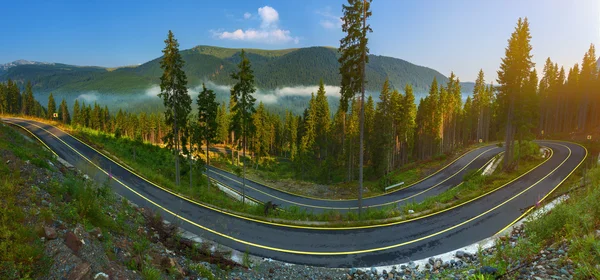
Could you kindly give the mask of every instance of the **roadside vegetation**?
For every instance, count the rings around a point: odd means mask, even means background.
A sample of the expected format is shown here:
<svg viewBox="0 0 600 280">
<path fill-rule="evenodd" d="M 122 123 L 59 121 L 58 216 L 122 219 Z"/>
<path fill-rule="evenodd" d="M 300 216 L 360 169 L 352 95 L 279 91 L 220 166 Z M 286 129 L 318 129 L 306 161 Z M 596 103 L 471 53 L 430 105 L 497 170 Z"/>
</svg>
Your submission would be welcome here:
<svg viewBox="0 0 600 280">
<path fill-rule="evenodd" d="M 93 276 L 97 273 L 111 271 L 112 275 L 132 279 L 139 279 L 138 273 L 145 279 L 179 278 L 184 274 L 212 279 L 219 279 L 227 274 L 228 270 L 238 265 L 225 258 L 226 252 L 211 252 L 207 244 L 197 245 L 180 236 L 175 227 L 163 223 L 161 216 L 147 209 L 138 208 L 127 201 L 116 196 L 109 186 L 109 179 L 102 184 L 85 178 L 82 174 L 64 167 L 55 160 L 52 154 L 36 141 L 13 128 L 0 123 L 0 209 L 0 259 L 0 279 L 37 279 L 70 277 L 81 263 L 91 264 L 89 275 Z M 85 241 L 80 248 L 72 248 L 69 239 L 69 232 L 75 232 L 76 239 Z M 179 255 L 164 256 L 165 248 Z M 221 269 L 208 268 L 200 262 L 216 265 Z M 68 248 L 62 246 L 63 241 Z"/>
<path fill-rule="evenodd" d="M 210 187 L 205 184 L 188 187 L 176 187 L 169 175 L 174 171 L 173 164 L 164 159 L 171 155 L 169 151 L 158 146 L 123 137 L 119 138 L 100 132 L 78 127 L 71 128 L 71 132 L 77 137 L 110 156 L 115 160 L 133 169 L 141 175 L 163 187 L 170 189 L 191 199 L 209 204 L 225 210 L 244 214 L 250 217 L 262 220 L 274 221 L 286 224 L 310 224 L 316 226 L 331 226 L 336 227 L 366 225 L 409 219 L 445 209 L 469 200 L 493 190 L 537 166 L 544 160 L 539 154 L 539 147 L 534 142 L 525 142 L 522 148 L 517 144 L 515 148 L 522 159 L 521 163 L 516 170 L 504 171 L 499 168 L 495 173 L 489 176 L 483 176 L 477 172 L 473 172 L 465 177 L 464 183 L 439 195 L 431 197 L 420 203 L 411 203 L 401 206 L 391 205 L 374 208 L 365 208 L 360 218 L 355 212 L 341 213 L 335 210 L 316 213 L 293 206 L 276 212 L 272 215 L 264 216 L 264 209 L 262 205 L 256 205 L 244 204 L 228 196 L 211 183 Z M 153 178 L 159 179 L 154 182 Z"/>
<path fill-rule="evenodd" d="M 259 183 L 273 188 L 303 196 L 332 199 L 356 199 L 357 197 L 355 190 L 356 182 L 343 182 L 327 184 L 321 184 L 311 181 L 296 179 L 295 172 L 295 167 L 293 162 L 284 158 L 269 158 L 264 161 L 260 168 L 256 166 L 247 170 L 247 178 Z M 404 188 L 432 174 L 442 168 L 468 151 L 490 143 L 485 144 L 477 144 L 466 146 L 455 151 L 449 155 L 445 154 L 438 155 L 430 159 L 421 160 L 408 163 L 384 176 L 380 178 L 367 178 L 364 182 L 364 198 L 385 194 L 385 188 L 391 185 L 404 182 L 404 184 L 390 190 L 392 191 Z M 213 166 L 235 174 L 238 167 L 231 157 L 220 153 L 211 153 L 211 161 Z"/>
<path fill-rule="evenodd" d="M 2 160 L 0 162 L 0 210 L 0 279 L 33 278 L 40 277 L 48 273 L 52 261 L 43 255 L 44 245 L 39 238 L 40 232 L 43 232 L 43 226 L 51 214 L 46 210 L 37 214 L 35 208 L 27 206 L 38 203 L 34 190 L 28 187 L 30 179 L 20 172 L 22 162 L 27 162 L 41 168 L 49 168 L 48 160 L 51 155 L 49 151 L 41 149 L 38 144 L 27 140 L 17 132 L 3 125 L 0 125 L 0 151 Z M 19 140 L 19 144 L 14 143 Z"/>
<path fill-rule="evenodd" d="M 476 267 L 470 266 L 463 269 L 462 273 L 468 275 L 467 271 L 480 271 L 480 267 L 492 267 L 498 270 L 492 274 L 485 274 L 477 273 L 471 276 L 475 279 L 519 279 L 532 277 L 533 272 L 541 279 L 561 277 L 580 279 L 600 279 L 600 203 L 600 167 L 596 166 L 584 172 L 582 167 L 559 188 L 556 193 L 540 204 L 524 222 L 522 226 L 517 226 L 507 235 L 502 235 L 490 249 L 481 250 L 478 254 L 480 264 Z M 561 196 L 566 193 L 569 198 L 554 206 L 551 210 L 537 213 L 546 204 Z M 461 274 L 457 272 L 449 271 L 439 277 L 449 274 Z M 584 185 L 583 180 L 584 173 L 587 179 Z"/>
</svg>

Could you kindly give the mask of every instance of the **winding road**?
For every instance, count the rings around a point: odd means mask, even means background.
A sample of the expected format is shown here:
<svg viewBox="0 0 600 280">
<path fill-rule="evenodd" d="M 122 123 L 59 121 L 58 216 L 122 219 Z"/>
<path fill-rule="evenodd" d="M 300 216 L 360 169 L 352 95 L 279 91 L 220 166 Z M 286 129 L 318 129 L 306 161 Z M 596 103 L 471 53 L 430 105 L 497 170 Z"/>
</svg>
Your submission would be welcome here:
<svg viewBox="0 0 600 280">
<path fill-rule="evenodd" d="M 582 163 L 587 155 L 585 148 L 577 144 L 557 141 L 542 141 L 538 143 L 552 149 L 552 156 L 534 169 L 491 192 L 452 208 L 411 220 L 378 225 L 347 228 L 317 228 L 306 226 L 293 226 L 261 221 L 231 214 L 201 203 L 187 200 L 146 180 L 57 128 L 40 122 L 15 118 L 4 118 L 4 122 L 20 126 L 30 132 L 56 154 L 101 182 L 105 182 L 109 173 L 113 176 L 112 186 L 115 191 L 140 206 L 155 208 L 169 221 L 180 221 L 181 228 L 240 251 L 293 263 L 331 267 L 364 267 L 395 264 L 428 257 L 460 248 L 491 236 L 517 221 L 537 202 L 546 198 Z M 498 148 L 488 146 L 471 151 L 439 172 L 414 185 L 386 195 L 367 199 L 371 205 L 394 203 L 416 194 L 412 199 L 418 200 L 447 190 L 462 180 L 461 172 L 482 166 L 495 154 L 500 152 Z M 316 209 L 326 209 L 332 207 L 350 209 L 355 206 L 354 201 L 339 201 L 317 200 L 295 196 L 255 184 L 251 186 L 256 189 L 255 198 L 261 199 L 260 194 L 290 204 L 301 204 Z M 230 174 L 222 173 L 224 182 L 228 176 L 233 189 L 237 179 Z"/>
<path fill-rule="evenodd" d="M 494 145 L 490 145 L 475 149 L 466 153 L 435 173 L 415 183 L 384 194 L 363 199 L 363 207 L 370 208 L 395 204 L 399 206 L 411 202 L 422 202 L 426 197 L 437 195 L 461 183 L 465 174 L 470 170 L 483 168 L 491 159 L 504 150 Z M 343 200 L 332 200 L 300 196 L 286 192 L 246 179 L 246 195 L 263 202 L 271 201 L 285 207 L 294 206 L 316 213 L 329 210 L 336 210 L 342 212 L 359 208 L 357 199 Z M 208 171 L 211 178 L 222 183 L 240 193 L 242 192 L 242 179 L 231 173 L 211 166 Z"/>
</svg>

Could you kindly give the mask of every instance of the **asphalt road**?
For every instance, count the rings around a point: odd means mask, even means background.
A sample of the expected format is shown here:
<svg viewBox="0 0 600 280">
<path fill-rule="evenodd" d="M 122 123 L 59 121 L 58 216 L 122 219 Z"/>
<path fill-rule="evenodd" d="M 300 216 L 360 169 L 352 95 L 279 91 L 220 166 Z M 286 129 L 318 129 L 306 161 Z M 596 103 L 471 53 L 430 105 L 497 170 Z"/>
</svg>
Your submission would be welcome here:
<svg viewBox="0 0 600 280">
<path fill-rule="evenodd" d="M 462 182 L 464 175 L 471 170 L 483 168 L 491 159 L 504 150 L 494 145 L 489 145 L 469 151 L 453 162 L 423 180 L 409 186 L 402 186 L 383 195 L 371 197 L 363 199 L 363 207 L 368 208 L 379 207 L 392 204 L 399 206 L 411 202 L 421 202 L 427 197 L 440 194 Z M 357 199 L 347 200 L 333 200 L 305 197 L 281 191 L 247 179 L 245 194 L 262 202 L 271 201 L 284 207 L 295 206 L 316 213 L 331 210 L 345 211 L 358 209 L 358 203 Z M 214 167 L 209 167 L 209 176 L 240 193 L 242 192 L 242 179 L 231 173 Z"/>
<path fill-rule="evenodd" d="M 463 247 L 493 235 L 520 217 L 525 209 L 544 198 L 570 175 L 585 159 L 587 152 L 581 145 L 564 142 L 545 141 L 539 142 L 553 150 L 552 157 L 532 171 L 492 193 L 456 208 L 420 219 L 380 226 L 345 229 L 322 229 L 277 225 L 234 216 L 181 198 L 154 185 L 114 163 L 55 127 L 37 122 L 9 118 L 4 120 L 21 126 L 30 131 L 61 157 L 87 173 L 97 170 L 93 178 L 102 182 L 106 180 L 109 169 L 114 179 L 111 185 L 116 192 L 139 205 L 156 209 L 162 213 L 164 218 L 175 222 L 179 221 L 182 228 L 240 251 L 293 263 L 332 267 L 363 267 L 394 264 L 427 257 Z"/>
</svg>

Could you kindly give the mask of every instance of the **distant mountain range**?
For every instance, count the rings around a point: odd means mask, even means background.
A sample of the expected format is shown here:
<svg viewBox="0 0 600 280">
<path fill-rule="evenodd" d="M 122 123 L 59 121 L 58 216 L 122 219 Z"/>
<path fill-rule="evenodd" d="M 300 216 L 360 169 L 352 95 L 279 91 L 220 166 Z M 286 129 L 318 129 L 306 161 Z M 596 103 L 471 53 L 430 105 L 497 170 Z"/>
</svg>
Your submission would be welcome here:
<svg viewBox="0 0 600 280">
<path fill-rule="evenodd" d="M 0 64 L 0 73 L 6 72 L 8 69 L 16 66 L 25 65 L 44 65 L 53 64 L 51 63 L 40 62 L 24 60 L 20 59 L 22 60 L 18 60 L 8 63 L 4 64 Z"/>
<path fill-rule="evenodd" d="M 58 63 L 45 63 L 22 60 L 0 65 L 0 81 L 11 79 L 21 84 L 31 80 L 35 92 L 56 92 L 64 94 L 88 92 L 92 91 L 100 93 L 122 94 L 142 92 L 153 86 L 158 85 L 161 72 L 160 57 L 140 65 L 115 68 L 109 68 L 89 66 L 77 66 Z M 336 48 L 326 47 L 309 47 L 305 48 L 275 50 L 245 49 L 254 71 L 257 87 L 268 90 L 286 87 L 316 85 L 322 78 L 327 85 L 339 85 L 338 62 L 338 54 Z M 414 64 L 398 58 L 374 55 L 370 55 L 367 67 L 367 91 L 379 92 L 387 76 L 394 88 L 403 89 L 406 83 L 411 84 L 417 92 L 426 92 L 435 76 L 440 83 L 447 83 L 447 77 L 434 69 Z M 236 49 L 207 46 L 198 46 L 191 49 L 182 50 L 181 54 L 186 63 L 184 69 L 187 75 L 190 88 L 209 81 L 219 85 L 229 85 L 233 83 L 229 74 L 235 70 L 241 49 Z M 464 83 L 463 92 L 470 93 L 472 89 L 472 83 Z"/>
</svg>

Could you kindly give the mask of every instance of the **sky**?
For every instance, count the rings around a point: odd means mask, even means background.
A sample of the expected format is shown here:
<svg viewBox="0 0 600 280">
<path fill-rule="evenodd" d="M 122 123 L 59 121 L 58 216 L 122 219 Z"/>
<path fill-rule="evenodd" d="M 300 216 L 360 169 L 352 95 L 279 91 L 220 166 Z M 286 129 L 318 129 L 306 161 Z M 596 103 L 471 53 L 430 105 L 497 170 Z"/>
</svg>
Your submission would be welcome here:
<svg viewBox="0 0 600 280">
<path fill-rule="evenodd" d="M 297 0 L 165 1 L 117 0 L 97 1 L 3 1 L 0 22 L 0 64 L 20 59 L 47 62 L 110 67 L 141 64 L 160 56 L 168 30 L 173 30 L 182 50 L 199 45 L 211 45 L 224 47 L 278 49 L 314 46 L 338 46 L 343 35 L 340 24 L 342 0 Z M 534 60 L 539 73 L 547 57 L 567 69 L 581 60 L 591 43 L 600 46 L 600 0 L 594 0 L 453 0 L 374 0 L 372 4 L 372 16 L 369 20 L 374 33 L 369 34 L 369 47 L 372 54 L 390 56 L 435 69 L 447 76 L 453 70 L 462 81 L 474 81 L 480 68 L 484 70 L 487 82 L 494 81 L 509 38 L 519 17 L 528 17 L 531 29 Z"/>
</svg>

